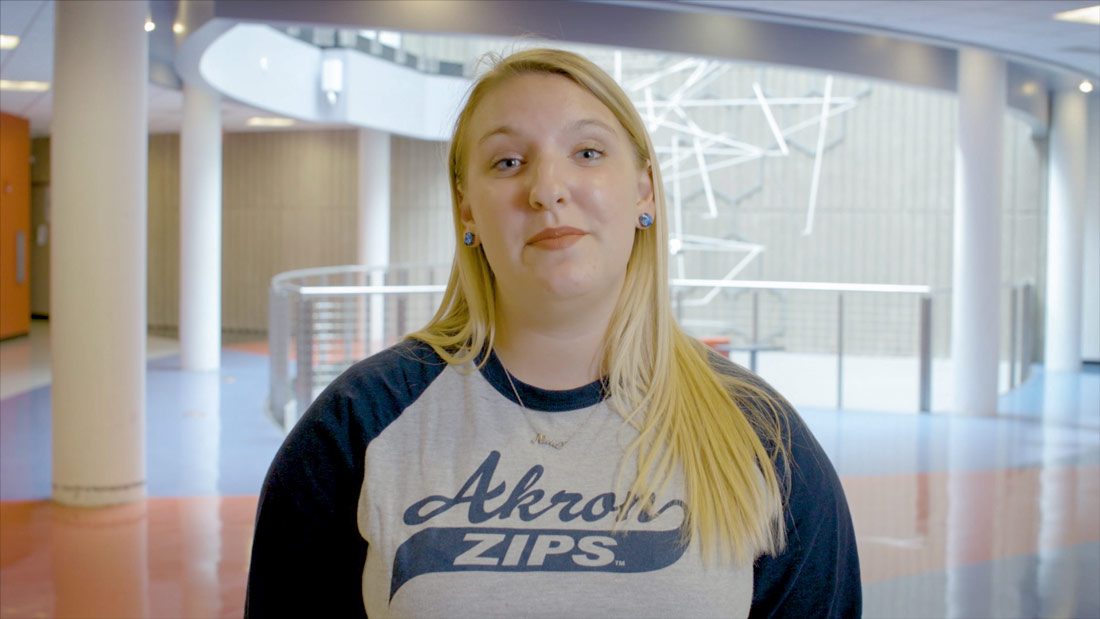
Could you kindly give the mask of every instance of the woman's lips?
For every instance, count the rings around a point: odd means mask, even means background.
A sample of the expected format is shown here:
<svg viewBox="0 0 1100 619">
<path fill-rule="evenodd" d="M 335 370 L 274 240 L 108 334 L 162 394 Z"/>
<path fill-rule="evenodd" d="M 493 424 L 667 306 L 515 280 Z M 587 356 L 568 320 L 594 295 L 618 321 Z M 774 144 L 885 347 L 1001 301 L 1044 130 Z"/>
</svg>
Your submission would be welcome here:
<svg viewBox="0 0 1100 619">
<path fill-rule="evenodd" d="M 563 249 L 571 246 L 578 241 L 581 237 L 585 235 L 584 231 L 571 227 L 567 227 L 546 228 L 541 231 L 527 240 L 527 244 L 543 249 Z"/>
</svg>

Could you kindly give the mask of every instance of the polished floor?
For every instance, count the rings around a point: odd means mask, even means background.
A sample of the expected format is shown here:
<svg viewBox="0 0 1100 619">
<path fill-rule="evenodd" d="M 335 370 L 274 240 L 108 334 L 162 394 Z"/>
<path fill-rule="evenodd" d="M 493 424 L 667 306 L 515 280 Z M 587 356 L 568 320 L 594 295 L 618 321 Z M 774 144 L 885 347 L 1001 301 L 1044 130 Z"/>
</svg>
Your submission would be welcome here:
<svg viewBox="0 0 1100 619">
<path fill-rule="evenodd" d="M 1046 376 L 1039 368 L 1023 387 L 1002 397 L 997 418 L 800 409 L 834 462 L 848 494 L 859 540 L 867 617 L 1100 617 L 1100 374 L 1093 367 L 1079 373 Z M 38 322 L 31 335 L 0 344 L 0 617 L 216 617 L 241 616 L 254 508 L 261 480 L 283 434 L 262 412 L 268 372 L 261 346 L 226 346 L 219 373 L 181 372 L 173 341 L 151 339 L 147 381 L 148 501 L 121 507 L 79 510 L 50 503 L 50 398 L 46 326 Z"/>
</svg>

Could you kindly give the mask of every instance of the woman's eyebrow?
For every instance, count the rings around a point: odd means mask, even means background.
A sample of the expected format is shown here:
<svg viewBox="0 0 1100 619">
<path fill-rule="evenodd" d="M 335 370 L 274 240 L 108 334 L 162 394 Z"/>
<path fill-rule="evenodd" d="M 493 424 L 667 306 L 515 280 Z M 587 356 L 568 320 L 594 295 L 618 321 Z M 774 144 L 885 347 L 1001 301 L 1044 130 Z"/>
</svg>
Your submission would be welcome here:
<svg viewBox="0 0 1100 619">
<path fill-rule="evenodd" d="M 570 124 L 566 129 L 570 131 L 576 131 L 590 127 L 596 127 L 614 135 L 616 132 L 613 127 L 602 121 L 597 119 L 592 118 L 590 119 L 580 119 Z"/>
<path fill-rule="evenodd" d="M 496 128 L 486 133 L 477 141 L 478 146 L 496 135 L 515 135 L 516 131 L 512 127 L 505 125 Z"/>
<path fill-rule="evenodd" d="M 564 132 L 570 133 L 579 131 L 589 127 L 595 127 L 613 135 L 617 133 L 612 126 L 598 119 L 592 118 L 583 118 L 575 121 L 566 126 Z M 481 145 L 492 137 L 499 135 L 507 135 L 509 136 L 519 134 L 514 128 L 508 125 L 501 125 L 484 134 L 477 142 L 477 145 Z"/>
</svg>

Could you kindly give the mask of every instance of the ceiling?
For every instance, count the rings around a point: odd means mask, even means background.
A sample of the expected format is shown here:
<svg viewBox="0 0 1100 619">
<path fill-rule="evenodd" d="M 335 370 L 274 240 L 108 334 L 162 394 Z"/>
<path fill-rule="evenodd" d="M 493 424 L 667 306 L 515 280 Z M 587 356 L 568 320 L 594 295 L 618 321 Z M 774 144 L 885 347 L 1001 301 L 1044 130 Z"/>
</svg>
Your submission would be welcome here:
<svg viewBox="0 0 1100 619">
<path fill-rule="evenodd" d="M 53 70 L 53 42 L 54 0 L 0 0 L 0 33 L 21 36 L 20 46 L 13 50 L 0 50 L 0 78 L 7 80 L 51 81 Z M 178 87 L 151 82 L 148 86 L 149 101 L 148 112 L 150 133 L 174 133 L 180 130 L 184 97 Z M 30 119 L 32 136 L 48 136 L 52 107 L 51 91 L 36 93 L 0 91 L 0 111 Z M 150 35 L 150 56 L 170 56 L 174 43 L 170 28 L 175 8 L 175 1 L 151 0 L 150 5 L 154 20 L 161 26 Z M 246 126 L 247 120 L 254 116 L 271 116 L 268 112 L 223 98 L 221 105 L 222 126 L 226 131 L 272 130 L 268 128 L 254 129 Z M 320 128 L 332 125 L 302 123 L 295 128 Z"/>
<path fill-rule="evenodd" d="M 838 30 L 879 33 L 894 37 L 953 47 L 969 45 L 991 50 L 1012 60 L 1072 71 L 1100 79 L 1100 26 L 1052 20 L 1055 13 L 1096 5 L 1098 0 L 1072 1 L 1050 0 L 792 0 L 665 0 L 663 4 L 699 10 L 733 12 L 740 16 L 770 21 L 778 21 Z"/>
<path fill-rule="evenodd" d="M 1100 26 L 1052 20 L 1053 13 L 1094 5 L 1097 0 L 782 0 L 592 0 L 606 4 L 632 5 L 676 11 L 718 12 L 756 20 L 794 24 L 829 30 L 870 33 L 950 47 L 973 46 L 992 50 L 1014 61 L 1046 69 L 1100 80 Z M 21 44 L 15 50 L 0 50 L 0 79 L 52 81 L 54 0 L 3 0 L 0 4 L 0 33 L 21 36 Z M 149 129 L 151 133 L 178 132 L 182 110 L 182 94 L 167 80 L 157 80 L 170 85 L 149 83 Z M 33 135 L 48 135 L 51 110 L 51 92 L 31 93 L 0 91 L 0 110 L 30 119 Z M 170 64 L 173 44 L 170 28 L 176 0 L 151 0 L 149 9 L 160 27 L 150 34 L 151 56 Z M 267 113 L 223 98 L 222 125 L 228 131 L 245 131 L 248 117 Z M 297 128 L 315 128 L 323 125 L 301 124 Z"/>
</svg>

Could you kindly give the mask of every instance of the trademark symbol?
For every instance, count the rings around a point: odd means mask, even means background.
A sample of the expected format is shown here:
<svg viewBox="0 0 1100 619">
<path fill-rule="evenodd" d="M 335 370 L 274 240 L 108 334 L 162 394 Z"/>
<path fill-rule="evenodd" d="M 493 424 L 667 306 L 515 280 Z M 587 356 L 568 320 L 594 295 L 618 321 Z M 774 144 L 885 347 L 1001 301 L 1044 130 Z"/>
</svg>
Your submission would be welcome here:
<svg viewBox="0 0 1100 619">
<path fill-rule="evenodd" d="M 615 565 L 619 567 L 625 567 L 626 563 L 625 560 L 615 560 Z"/>
</svg>

